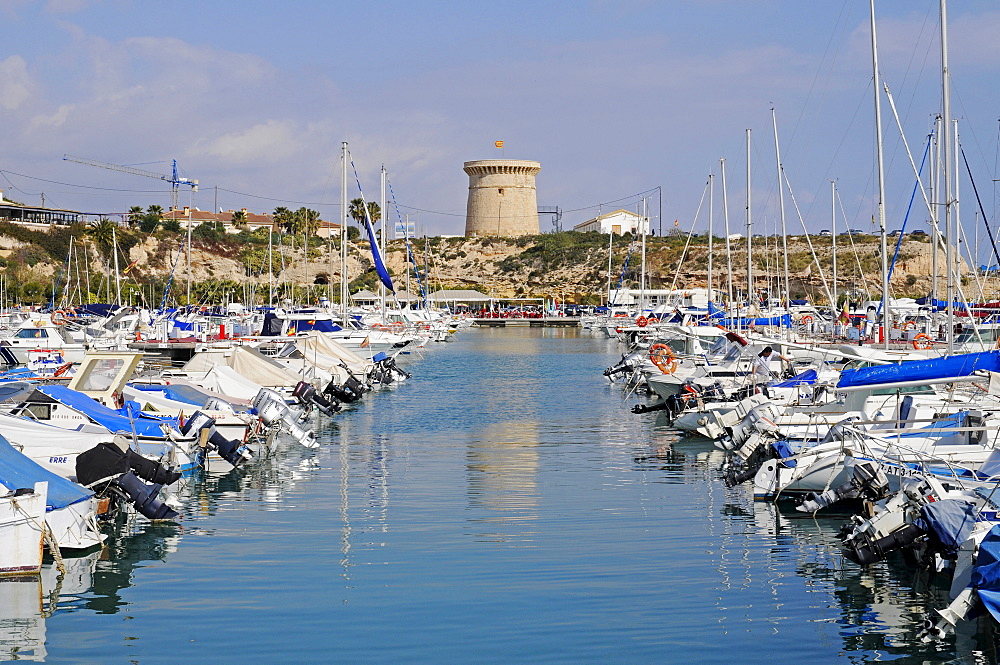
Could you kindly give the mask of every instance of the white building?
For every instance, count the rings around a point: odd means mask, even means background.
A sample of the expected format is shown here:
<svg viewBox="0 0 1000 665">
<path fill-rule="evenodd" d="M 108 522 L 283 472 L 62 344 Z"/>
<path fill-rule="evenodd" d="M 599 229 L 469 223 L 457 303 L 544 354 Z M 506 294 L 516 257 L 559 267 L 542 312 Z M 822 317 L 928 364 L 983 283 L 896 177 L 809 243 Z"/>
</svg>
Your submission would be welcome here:
<svg viewBox="0 0 1000 665">
<path fill-rule="evenodd" d="M 640 234 L 644 232 L 649 235 L 649 219 L 642 217 L 636 213 L 623 209 L 619 209 L 574 226 L 573 230 L 579 232 L 597 231 L 606 234 L 613 233 L 619 235 L 626 233 Z"/>
<path fill-rule="evenodd" d="M 684 308 L 707 308 L 709 297 L 707 288 L 675 289 L 646 289 L 644 293 L 637 289 L 622 288 L 618 289 L 612 287 L 608 295 L 608 302 L 613 304 L 634 307 L 644 298 L 645 306 L 649 308 L 666 305 Z M 713 289 L 713 296 L 719 296 L 718 289 Z"/>
</svg>

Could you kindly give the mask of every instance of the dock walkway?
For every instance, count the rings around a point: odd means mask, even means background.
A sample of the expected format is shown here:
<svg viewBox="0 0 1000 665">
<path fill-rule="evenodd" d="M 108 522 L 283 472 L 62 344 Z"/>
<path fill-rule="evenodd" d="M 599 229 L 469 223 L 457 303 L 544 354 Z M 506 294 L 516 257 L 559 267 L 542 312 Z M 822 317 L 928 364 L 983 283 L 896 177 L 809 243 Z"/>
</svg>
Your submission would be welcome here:
<svg viewBox="0 0 1000 665">
<path fill-rule="evenodd" d="M 479 318 L 475 319 L 475 325 L 485 327 L 578 327 L 580 324 L 580 319 L 576 317 L 544 317 L 542 318 Z"/>
</svg>

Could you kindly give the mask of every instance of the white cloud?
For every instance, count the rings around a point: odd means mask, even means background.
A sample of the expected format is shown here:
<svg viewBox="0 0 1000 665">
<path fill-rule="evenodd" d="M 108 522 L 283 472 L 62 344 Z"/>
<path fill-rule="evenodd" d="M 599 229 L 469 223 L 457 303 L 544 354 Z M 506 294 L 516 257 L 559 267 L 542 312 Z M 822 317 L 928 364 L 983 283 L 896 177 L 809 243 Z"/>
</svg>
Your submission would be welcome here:
<svg viewBox="0 0 1000 665">
<path fill-rule="evenodd" d="M 292 121 L 269 120 L 239 132 L 231 132 L 213 139 L 204 139 L 196 143 L 190 152 L 192 156 L 200 154 L 216 158 L 228 166 L 238 166 L 270 164 L 293 157 L 300 149 L 300 131 Z"/>
<path fill-rule="evenodd" d="M 74 106 L 70 104 L 59 106 L 55 113 L 44 115 L 40 115 L 33 118 L 30 122 L 28 131 L 33 132 L 40 129 L 49 130 L 61 127 L 65 124 Z"/>
<path fill-rule="evenodd" d="M 31 80 L 28 74 L 25 60 L 19 56 L 13 54 L 0 62 L 0 106 L 9 111 L 17 109 L 30 97 Z"/>
</svg>

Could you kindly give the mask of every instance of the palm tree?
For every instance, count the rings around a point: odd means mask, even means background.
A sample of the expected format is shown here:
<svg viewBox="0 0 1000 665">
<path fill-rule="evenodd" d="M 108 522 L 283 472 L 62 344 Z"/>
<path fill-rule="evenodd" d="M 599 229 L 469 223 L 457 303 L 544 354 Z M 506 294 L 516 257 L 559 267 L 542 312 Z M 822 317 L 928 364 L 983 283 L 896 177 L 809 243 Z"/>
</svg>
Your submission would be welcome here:
<svg viewBox="0 0 1000 665">
<path fill-rule="evenodd" d="M 106 218 L 102 218 L 96 221 L 91 222 L 87 229 L 87 233 L 98 248 L 106 251 L 112 248 L 114 243 L 115 231 L 115 223 Z"/>
<path fill-rule="evenodd" d="M 348 210 L 349 215 L 355 220 L 360 228 L 364 223 L 366 219 L 365 208 L 367 208 L 367 212 L 373 224 L 381 218 L 381 210 L 379 204 L 373 201 L 366 204 L 361 198 L 356 198 L 350 202 Z"/>
<path fill-rule="evenodd" d="M 233 212 L 231 223 L 232 222 L 233 227 L 238 228 L 243 228 L 247 226 L 248 220 L 248 214 L 243 210 Z"/>
<path fill-rule="evenodd" d="M 274 223 L 277 225 L 279 229 L 290 232 L 291 228 L 294 224 L 294 213 L 286 207 L 278 207 L 274 209 L 273 217 Z"/>
<path fill-rule="evenodd" d="M 311 236 L 315 235 L 319 227 L 319 212 L 305 207 L 302 207 L 295 212 L 296 222 L 296 231 L 303 233 L 307 236 Z"/>
<path fill-rule="evenodd" d="M 141 206 L 132 206 L 129 210 L 128 215 L 128 219 L 129 223 L 133 226 L 140 224 L 144 219 L 145 214 Z"/>
<path fill-rule="evenodd" d="M 365 219 L 365 214 L 364 209 L 365 203 L 362 198 L 356 198 L 351 201 L 348 208 L 348 214 L 360 225 Z"/>
<path fill-rule="evenodd" d="M 147 214 L 153 218 L 155 218 L 157 222 L 162 221 L 163 211 L 162 207 L 155 204 L 153 204 L 147 207 Z"/>
</svg>

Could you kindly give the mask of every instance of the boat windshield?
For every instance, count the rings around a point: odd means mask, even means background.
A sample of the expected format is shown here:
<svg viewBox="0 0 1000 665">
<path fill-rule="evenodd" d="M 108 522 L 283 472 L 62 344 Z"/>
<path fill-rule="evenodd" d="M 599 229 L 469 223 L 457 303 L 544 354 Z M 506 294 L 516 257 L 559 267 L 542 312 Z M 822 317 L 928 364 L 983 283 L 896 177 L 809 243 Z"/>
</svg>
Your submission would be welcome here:
<svg viewBox="0 0 1000 665">
<path fill-rule="evenodd" d="M 25 328 L 18 331 L 15 337 L 19 339 L 35 339 L 48 338 L 48 331 L 41 328 Z"/>
<path fill-rule="evenodd" d="M 982 343 L 994 343 L 997 339 L 998 329 L 994 328 L 979 328 L 978 335 L 975 329 L 971 328 L 962 332 L 955 340 L 955 344 L 963 344 L 978 343 L 981 337 Z"/>
</svg>

